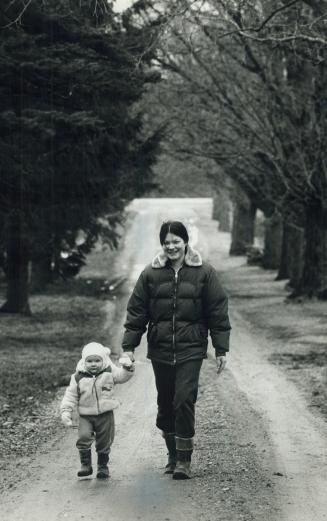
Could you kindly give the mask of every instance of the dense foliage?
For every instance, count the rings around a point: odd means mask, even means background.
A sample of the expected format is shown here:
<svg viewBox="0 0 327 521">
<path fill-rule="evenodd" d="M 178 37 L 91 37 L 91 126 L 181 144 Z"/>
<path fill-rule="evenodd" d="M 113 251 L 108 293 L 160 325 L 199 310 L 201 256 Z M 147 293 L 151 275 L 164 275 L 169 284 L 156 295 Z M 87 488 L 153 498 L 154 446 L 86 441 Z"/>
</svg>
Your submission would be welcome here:
<svg viewBox="0 0 327 521">
<path fill-rule="evenodd" d="M 132 13 L 125 15 L 123 21 L 113 14 L 111 3 L 104 0 L 35 0 L 28 2 L 7 0 L 0 10 L 0 73 L 1 77 L 0 96 L 0 211 L 2 258 L 6 260 L 8 281 L 23 280 L 22 267 L 31 258 L 39 274 L 52 272 L 63 249 L 69 250 L 76 249 L 76 241 L 79 236 L 81 254 L 90 248 L 101 232 L 113 246 L 117 240 L 115 229 L 127 200 L 144 192 L 151 182 L 151 166 L 154 161 L 158 138 L 156 134 L 146 135 L 142 129 L 142 114 L 132 108 L 140 97 L 147 82 L 156 80 L 158 76 L 151 72 L 151 63 L 154 53 L 152 42 L 156 32 L 151 24 L 132 24 Z M 21 284 L 16 285 L 15 294 L 5 306 L 5 310 L 17 309 L 17 291 Z M 18 308 L 26 307 L 26 297 Z"/>
</svg>

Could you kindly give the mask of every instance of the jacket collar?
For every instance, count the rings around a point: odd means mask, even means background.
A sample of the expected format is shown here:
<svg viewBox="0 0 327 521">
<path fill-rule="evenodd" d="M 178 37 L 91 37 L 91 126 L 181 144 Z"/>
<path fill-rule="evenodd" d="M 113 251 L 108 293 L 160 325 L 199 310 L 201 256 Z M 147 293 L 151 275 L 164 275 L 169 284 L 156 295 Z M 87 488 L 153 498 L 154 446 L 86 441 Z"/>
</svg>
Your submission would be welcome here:
<svg viewBox="0 0 327 521">
<path fill-rule="evenodd" d="M 195 267 L 202 266 L 202 258 L 199 252 L 188 245 L 186 254 L 184 260 L 184 264 L 188 266 Z M 161 250 L 153 259 L 151 264 L 153 268 L 161 268 L 165 267 L 168 261 L 167 255 Z"/>
</svg>

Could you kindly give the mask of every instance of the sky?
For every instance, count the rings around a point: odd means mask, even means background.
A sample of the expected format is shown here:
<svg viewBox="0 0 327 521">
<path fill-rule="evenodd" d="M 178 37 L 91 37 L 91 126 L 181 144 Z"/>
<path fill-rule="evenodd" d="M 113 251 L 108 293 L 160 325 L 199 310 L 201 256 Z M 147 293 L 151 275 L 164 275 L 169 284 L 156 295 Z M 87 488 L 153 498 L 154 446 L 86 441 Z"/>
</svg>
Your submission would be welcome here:
<svg viewBox="0 0 327 521">
<path fill-rule="evenodd" d="M 115 4 L 114 5 L 114 10 L 119 12 L 129 7 L 133 2 L 133 0 L 116 0 Z"/>
</svg>

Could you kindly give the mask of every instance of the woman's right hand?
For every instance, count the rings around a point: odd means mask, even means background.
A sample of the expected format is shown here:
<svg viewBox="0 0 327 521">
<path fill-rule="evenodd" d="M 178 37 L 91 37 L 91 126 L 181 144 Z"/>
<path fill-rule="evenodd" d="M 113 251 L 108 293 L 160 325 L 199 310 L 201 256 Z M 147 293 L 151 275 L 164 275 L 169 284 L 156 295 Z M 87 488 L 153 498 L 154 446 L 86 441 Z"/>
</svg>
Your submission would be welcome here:
<svg viewBox="0 0 327 521">
<path fill-rule="evenodd" d="M 119 361 L 124 358 L 129 358 L 130 362 L 134 362 L 135 360 L 134 353 L 131 351 L 124 351 L 122 355 L 121 356 Z M 123 366 L 123 364 L 121 361 L 120 364 L 121 362 Z"/>
<path fill-rule="evenodd" d="M 127 354 L 123 353 L 123 354 L 119 359 L 119 363 L 124 369 L 128 371 L 133 372 L 135 368 L 134 364 L 131 359 Z"/>
</svg>

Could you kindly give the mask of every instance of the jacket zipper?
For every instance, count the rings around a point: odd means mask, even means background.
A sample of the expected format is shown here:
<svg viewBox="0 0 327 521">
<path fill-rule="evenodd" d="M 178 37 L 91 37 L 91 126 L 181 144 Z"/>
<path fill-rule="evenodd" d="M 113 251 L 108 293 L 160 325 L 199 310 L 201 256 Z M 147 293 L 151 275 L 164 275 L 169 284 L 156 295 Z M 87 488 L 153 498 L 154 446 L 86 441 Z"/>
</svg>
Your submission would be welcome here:
<svg viewBox="0 0 327 521">
<path fill-rule="evenodd" d="M 177 294 L 178 274 L 179 270 L 177 270 L 176 272 L 175 270 L 174 285 L 173 304 L 173 353 L 173 360 L 174 366 L 176 363 L 176 351 L 175 332 L 175 324 L 176 308 Z"/>
<path fill-rule="evenodd" d="M 97 376 L 94 375 L 93 378 L 93 385 L 95 392 L 96 399 L 97 405 L 98 414 L 100 414 L 100 410 L 99 403 L 98 395 L 96 387 L 96 380 Z"/>
</svg>

